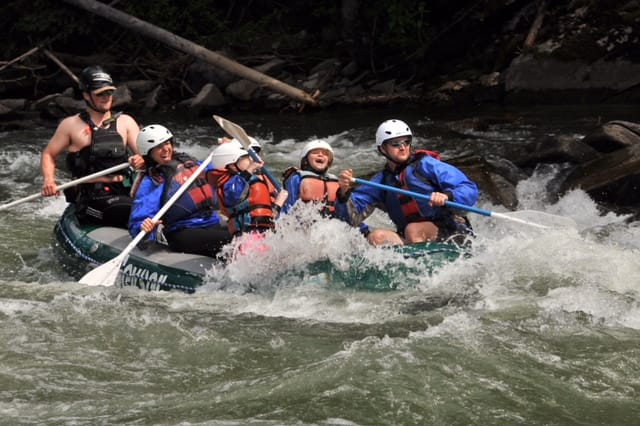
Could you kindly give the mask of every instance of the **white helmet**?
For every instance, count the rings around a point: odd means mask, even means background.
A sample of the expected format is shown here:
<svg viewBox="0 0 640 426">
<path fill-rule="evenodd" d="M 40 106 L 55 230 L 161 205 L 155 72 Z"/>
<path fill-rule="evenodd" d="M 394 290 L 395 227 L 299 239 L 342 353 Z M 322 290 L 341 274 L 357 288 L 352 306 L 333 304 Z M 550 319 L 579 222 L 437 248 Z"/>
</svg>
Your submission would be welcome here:
<svg viewBox="0 0 640 426">
<path fill-rule="evenodd" d="M 262 148 L 260 143 L 254 138 L 250 136 L 249 137 L 250 143 L 250 147 L 253 149 L 257 152 L 259 152 Z M 229 142 L 235 144 L 241 148 L 244 149 L 244 145 L 238 140 L 234 138 Z"/>
<path fill-rule="evenodd" d="M 376 132 L 376 144 L 379 148 L 386 140 L 394 138 L 403 136 L 407 136 L 412 137 L 412 132 L 408 125 L 404 122 L 400 120 L 396 119 L 391 119 L 383 122 L 378 128 Z"/>
<path fill-rule="evenodd" d="M 229 142 L 231 143 L 224 143 L 215 149 L 212 159 L 212 164 L 215 169 L 225 169 L 228 164 L 232 164 L 236 162 L 240 157 L 244 156 L 249 155 L 248 152 L 241 147 L 236 143 Z"/>
<path fill-rule="evenodd" d="M 156 124 L 154 124 L 143 127 L 140 131 L 137 137 L 136 142 L 137 148 L 141 155 L 148 155 L 151 149 L 162 144 L 167 141 L 173 138 L 172 133 L 164 126 Z"/>
<path fill-rule="evenodd" d="M 302 150 L 300 157 L 301 164 L 303 160 L 305 160 L 309 152 L 315 149 L 323 149 L 327 150 L 330 154 L 329 165 L 332 165 L 334 153 L 332 148 L 326 141 L 322 140 L 314 140 L 307 143 Z"/>
</svg>

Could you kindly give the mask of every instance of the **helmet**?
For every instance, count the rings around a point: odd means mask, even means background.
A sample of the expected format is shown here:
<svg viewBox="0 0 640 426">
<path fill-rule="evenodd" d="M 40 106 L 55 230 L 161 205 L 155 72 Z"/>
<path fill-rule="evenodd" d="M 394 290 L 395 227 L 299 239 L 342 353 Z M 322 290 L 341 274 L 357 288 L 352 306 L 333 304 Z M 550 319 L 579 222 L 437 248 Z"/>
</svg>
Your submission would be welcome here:
<svg viewBox="0 0 640 426">
<path fill-rule="evenodd" d="M 143 127 L 140 131 L 137 137 L 136 142 L 137 148 L 141 155 L 148 155 L 153 148 L 162 144 L 167 141 L 171 140 L 173 137 L 172 133 L 164 126 L 156 124 L 153 124 Z"/>
<path fill-rule="evenodd" d="M 412 133 L 408 125 L 404 122 L 400 120 L 396 119 L 391 119 L 383 122 L 378 128 L 376 132 L 376 144 L 379 148 L 386 140 L 394 138 L 403 136 L 407 136 L 412 137 Z"/>
<path fill-rule="evenodd" d="M 254 138 L 250 136 L 249 137 L 250 143 L 250 147 L 255 150 L 256 153 L 259 153 L 261 149 L 261 144 Z M 238 139 L 234 138 L 229 142 L 235 144 L 240 147 L 240 148 L 245 149 L 243 144 L 242 144 Z"/>
<path fill-rule="evenodd" d="M 111 77 L 101 66 L 88 66 L 82 72 L 79 81 L 80 89 L 84 92 L 88 92 L 97 91 L 102 92 L 108 90 L 116 90 Z"/>
<path fill-rule="evenodd" d="M 232 164 L 236 162 L 240 157 L 248 155 L 248 152 L 242 148 L 238 146 L 238 143 L 229 142 L 231 143 L 225 143 L 216 148 L 213 155 L 212 160 L 213 167 L 216 169 L 225 169 L 228 164 Z"/>
<path fill-rule="evenodd" d="M 301 164 L 306 158 L 309 152 L 315 149 L 323 149 L 327 150 L 330 154 L 329 165 L 333 162 L 333 155 L 334 155 L 332 147 L 324 140 L 314 140 L 307 143 L 303 148 L 300 157 Z"/>
</svg>

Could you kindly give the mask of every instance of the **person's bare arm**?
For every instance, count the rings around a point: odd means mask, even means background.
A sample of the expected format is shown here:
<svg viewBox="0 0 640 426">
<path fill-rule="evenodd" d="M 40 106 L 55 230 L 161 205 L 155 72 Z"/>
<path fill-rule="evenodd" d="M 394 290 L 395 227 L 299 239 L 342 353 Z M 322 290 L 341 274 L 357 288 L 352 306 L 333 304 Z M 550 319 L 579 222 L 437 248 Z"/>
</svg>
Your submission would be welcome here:
<svg viewBox="0 0 640 426">
<path fill-rule="evenodd" d="M 124 139 L 127 146 L 134 154 L 140 154 L 137 147 L 136 140 L 140 129 L 136 121 L 130 116 L 126 114 L 122 114 L 118 120 L 118 127 L 122 126 L 125 131 Z"/>
<path fill-rule="evenodd" d="M 50 196 L 58 194 L 55 178 L 55 159 L 71 145 L 71 139 L 72 117 L 65 119 L 60 123 L 51 139 L 41 154 L 41 170 L 43 178 L 43 182 L 41 192 L 43 196 Z"/>
<path fill-rule="evenodd" d="M 145 165 L 144 160 L 140 154 L 136 144 L 136 140 L 139 133 L 139 127 L 136 121 L 130 115 L 122 114 L 119 120 L 119 126 L 122 125 L 125 131 L 125 142 L 127 146 L 133 154 L 128 160 L 131 166 L 135 169 L 142 169 Z"/>
</svg>

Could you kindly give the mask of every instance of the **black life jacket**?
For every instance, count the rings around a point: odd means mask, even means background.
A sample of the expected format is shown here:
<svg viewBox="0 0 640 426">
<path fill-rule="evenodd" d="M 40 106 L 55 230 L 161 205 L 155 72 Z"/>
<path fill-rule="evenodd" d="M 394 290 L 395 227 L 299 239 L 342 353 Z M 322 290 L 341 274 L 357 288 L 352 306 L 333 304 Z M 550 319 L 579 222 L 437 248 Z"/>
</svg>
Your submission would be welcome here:
<svg viewBox="0 0 640 426">
<path fill-rule="evenodd" d="M 88 112 L 84 111 L 78 115 L 88 125 L 87 130 L 91 135 L 91 144 L 76 152 L 67 153 L 66 160 L 67 168 L 75 179 L 127 162 L 129 154 L 121 136 L 117 131 L 117 119 L 121 112 L 115 113 L 100 126 L 96 126 L 91 120 Z M 81 185 L 82 192 L 118 195 L 125 195 L 128 191 L 123 183 L 96 184 L 90 183 Z"/>
</svg>

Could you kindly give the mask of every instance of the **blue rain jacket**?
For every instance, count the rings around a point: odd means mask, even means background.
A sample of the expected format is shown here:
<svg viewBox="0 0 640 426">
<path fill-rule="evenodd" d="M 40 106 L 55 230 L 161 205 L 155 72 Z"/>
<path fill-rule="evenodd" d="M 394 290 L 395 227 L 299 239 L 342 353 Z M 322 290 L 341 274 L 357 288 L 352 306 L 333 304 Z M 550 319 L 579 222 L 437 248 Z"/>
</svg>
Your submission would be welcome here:
<svg viewBox="0 0 640 426">
<path fill-rule="evenodd" d="M 458 168 L 424 154 L 416 162 L 414 157 L 410 158 L 409 162 L 405 169 L 405 182 L 409 191 L 427 194 L 434 192 L 440 192 L 449 195 L 449 201 L 453 201 L 470 206 L 474 205 L 478 197 L 478 190 L 476 184 L 471 181 Z M 347 201 L 336 200 L 336 217 L 349 223 L 353 226 L 358 226 L 377 208 L 387 212 L 390 218 L 396 226 L 397 232 L 402 235 L 407 223 L 403 213 L 397 193 L 365 185 L 361 185 L 352 191 Z M 430 207 L 427 200 L 416 200 L 421 216 L 429 220 L 445 219 L 452 214 L 448 207 Z M 399 187 L 399 175 L 387 170 L 372 176 L 371 181 L 385 185 Z"/>
<path fill-rule="evenodd" d="M 142 180 L 136 192 L 132 207 L 128 225 L 129 233 L 134 237 L 141 231 L 140 227 L 144 219 L 153 217 L 162 207 L 161 203 L 164 187 L 164 183 L 158 183 L 146 174 Z M 177 221 L 174 223 L 164 223 L 164 234 L 169 233 L 179 229 L 190 228 L 201 228 L 213 226 L 220 224 L 220 220 L 218 214 L 213 210 L 209 216 L 202 216 L 200 212 L 189 218 Z M 155 240 L 155 232 L 148 233 L 149 240 Z M 210 163 L 204 170 L 205 173 L 213 169 Z M 167 194 L 167 197 L 171 197 L 177 188 L 172 188 L 173 192 Z M 202 161 L 195 161 L 198 166 L 202 164 Z M 189 197 L 185 192 L 182 197 Z"/>
</svg>

